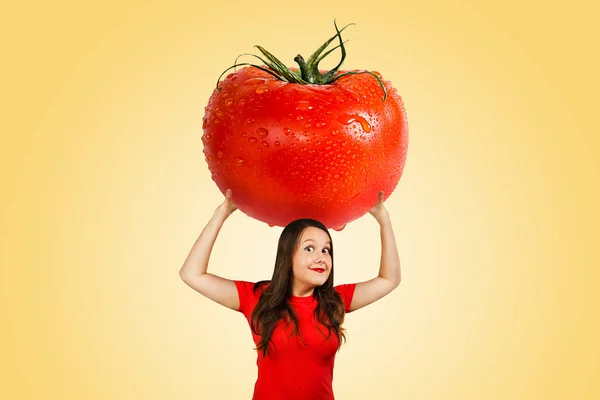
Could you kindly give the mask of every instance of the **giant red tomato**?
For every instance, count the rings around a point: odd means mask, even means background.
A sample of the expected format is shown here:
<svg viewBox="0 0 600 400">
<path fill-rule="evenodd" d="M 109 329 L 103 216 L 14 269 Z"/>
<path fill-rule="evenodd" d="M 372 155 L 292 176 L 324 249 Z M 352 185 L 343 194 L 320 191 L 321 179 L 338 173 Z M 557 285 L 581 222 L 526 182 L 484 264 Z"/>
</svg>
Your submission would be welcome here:
<svg viewBox="0 0 600 400">
<path fill-rule="evenodd" d="M 407 153 L 408 131 L 406 115 L 402 100 L 390 83 L 377 72 L 351 71 L 332 71 L 325 73 L 317 68 L 321 52 L 335 37 L 339 37 L 343 60 L 345 53 L 340 33 L 336 26 L 337 34 L 305 62 L 301 56 L 295 57 L 301 69 L 288 69 L 265 50 L 258 46 L 267 59 L 261 59 L 265 65 L 249 66 L 228 75 L 214 91 L 205 110 L 202 137 L 205 155 L 212 177 L 223 194 L 231 188 L 234 202 L 245 215 L 273 225 L 284 226 L 297 218 L 313 218 L 321 221 L 329 228 L 339 229 L 368 212 L 376 204 L 379 190 L 387 198 L 396 187 L 402 174 Z"/>
</svg>

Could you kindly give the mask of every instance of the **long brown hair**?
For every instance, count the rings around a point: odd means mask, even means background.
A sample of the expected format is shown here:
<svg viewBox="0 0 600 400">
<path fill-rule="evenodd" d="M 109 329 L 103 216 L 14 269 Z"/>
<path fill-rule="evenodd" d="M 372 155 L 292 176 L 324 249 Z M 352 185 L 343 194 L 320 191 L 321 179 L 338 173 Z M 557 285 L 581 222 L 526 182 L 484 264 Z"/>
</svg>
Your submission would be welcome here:
<svg viewBox="0 0 600 400">
<path fill-rule="evenodd" d="M 274 271 L 269 285 L 262 294 L 259 301 L 252 314 L 251 323 L 253 332 L 262 337 L 256 349 L 266 356 L 273 331 L 279 320 L 283 319 L 294 324 L 294 328 L 292 333 L 299 336 L 297 316 L 287 300 L 292 294 L 293 262 L 293 256 L 303 231 L 308 227 L 316 227 L 326 232 L 331 243 L 330 252 L 332 261 L 330 274 L 324 285 L 314 288 L 314 295 L 318 303 L 314 313 L 315 319 L 326 327 L 328 331 L 326 338 L 330 338 L 332 333 L 338 337 L 338 351 L 345 337 L 344 330 L 341 326 L 344 319 L 344 304 L 340 296 L 333 286 L 334 271 L 333 264 L 333 243 L 330 233 L 321 222 L 311 219 L 304 218 L 289 223 L 282 232 L 279 239 Z M 254 290 L 270 282 L 268 280 L 255 283 Z"/>
</svg>

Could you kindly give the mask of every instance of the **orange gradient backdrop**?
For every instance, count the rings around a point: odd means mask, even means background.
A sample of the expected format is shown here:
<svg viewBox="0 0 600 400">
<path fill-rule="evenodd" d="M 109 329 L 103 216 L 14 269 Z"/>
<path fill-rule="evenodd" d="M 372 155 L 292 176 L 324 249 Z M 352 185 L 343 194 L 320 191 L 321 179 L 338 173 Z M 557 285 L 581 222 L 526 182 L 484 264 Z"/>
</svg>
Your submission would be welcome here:
<svg viewBox="0 0 600 400">
<path fill-rule="evenodd" d="M 336 399 L 457 399 L 600 399 L 599 244 L 600 165 L 597 115 L 599 80 L 597 9 L 589 2 L 495 1 L 347 2 L 266 2 L 112 1 L 95 4 L 61 0 L 53 3 L 8 1 L 0 13 L 1 74 L 0 79 L 1 184 L 0 399 L 250 399 L 256 375 L 255 355 L 248 326 L 241 314 L 225 309 L 194 292 L 178 278 L 178 271 L 200 231 L 223 197 L 210 177 L 202 152 L 201 129 L 204 108 L 218 77 L 241 54 L 260 44 L 291 66 L 296 53 L 306 56 L 334 33 L 333 22 L 357 24 L 345 30 L 348 54 L 344 67 L 377 70 L 394 84 L 405 101 L 411 133 L 405 172 L 396 190 L 387 201 L 401 254 L 403 281 L 398 289 L 379 302 L 346 317 L 348 340 L 337 357 L 334 384 Z M 209 271 L 233 279 L 257 280 L 270 278 L 280 227 L 271 228 L 238 212 L 226 222 L 215 246 Z M 370 279 L 377 274 L 380 248 L 377 222 L 369 214 L 332 234 L 336 248 L 336 284 Z"/>
</svg>

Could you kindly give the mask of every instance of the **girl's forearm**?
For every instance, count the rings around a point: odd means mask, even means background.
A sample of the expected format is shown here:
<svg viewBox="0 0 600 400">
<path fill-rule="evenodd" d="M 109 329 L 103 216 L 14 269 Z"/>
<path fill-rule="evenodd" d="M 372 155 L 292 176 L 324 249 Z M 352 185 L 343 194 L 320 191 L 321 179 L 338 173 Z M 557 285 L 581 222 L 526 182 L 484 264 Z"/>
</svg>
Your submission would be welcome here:
<svg viewBox="0 0 600 400">
<path fill-rule="evenodd" d="M 381 243 L 382 247 L 379 277 L 383 278 L 397 285 L 401 282 L 401 269 L 399 256 L 391 221 L 388 214 L 378 219 L 380 226 Z"/>
<path fill-rule="evenodd" d="M 179 273 L 180 277 L 189 276 L 199 276 L 205 274 L 207 271 L 209 260 L 213 247 L 219 232 L 227 216 L 221 209 L 217 209 L 212 217 L 204 228 L 194 244 Z"/>
</svg>

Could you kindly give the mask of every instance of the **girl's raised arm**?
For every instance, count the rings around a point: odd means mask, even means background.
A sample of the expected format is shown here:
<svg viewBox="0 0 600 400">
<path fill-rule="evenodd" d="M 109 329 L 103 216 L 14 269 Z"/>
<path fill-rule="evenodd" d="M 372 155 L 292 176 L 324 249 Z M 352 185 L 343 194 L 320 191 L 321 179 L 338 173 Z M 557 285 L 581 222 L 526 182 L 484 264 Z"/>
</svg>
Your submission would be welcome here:
<svg viewBox="0 0 600 400">
<path fill-rule="evenodd" d="M 178 274 L 186 284 L 204 296 L 224 306 L 234 310 L 238 310 L 240 305 L 239 298 L 236 286 L 233 280 L 226 279 L 213 274 L 207 273 L 207 269 L 211 252 L 216 239 L 221 228 L 224 222 L 237 208 L 231 199 L 232 195 L 231 190 L 227 190 L 225 200 L 215 211 L 213 216 L 206 225 L 193 246 L 188 256 Z"/>
<path fill-rule="evenodd" d="M 380 225 L 381 244 L 382 246 L 380 267 L 378 276 L 368 281 L 357 283 L 349 311 L 357 310 L 378 300 L 388 294 L 398 286 L 401 280 L 400 261 L 392 226 L 389 215 L 383 204 L 383 197 L 384 193 L 380 192 L 377 204 L 368 212 L 373 215 Z"/>
</svg>

